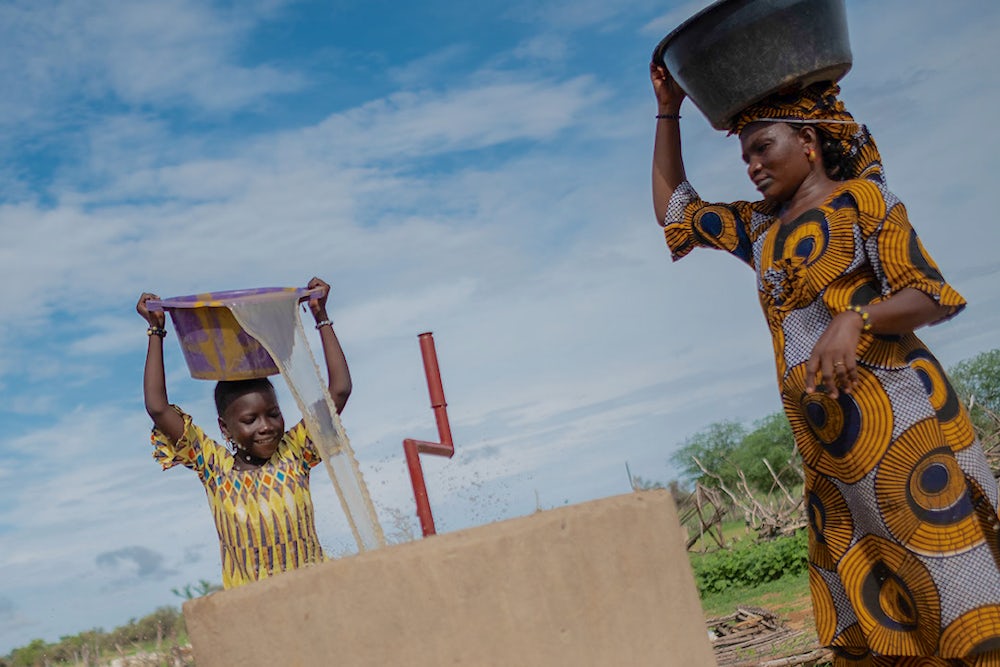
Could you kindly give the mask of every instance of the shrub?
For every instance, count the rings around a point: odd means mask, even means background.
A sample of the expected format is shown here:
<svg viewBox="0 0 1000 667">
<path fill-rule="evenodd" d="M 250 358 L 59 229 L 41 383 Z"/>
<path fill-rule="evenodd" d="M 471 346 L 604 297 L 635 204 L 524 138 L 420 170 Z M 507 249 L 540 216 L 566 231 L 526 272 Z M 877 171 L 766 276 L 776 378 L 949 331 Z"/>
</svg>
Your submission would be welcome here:
<svg viewBox="0 0 1000 667">
<path fill-rule="evenodd" d="M 800 530 L 795 535 L 776 539 L 767 542 L 738 545 L 734 548 L 715 552 L 693 559 L 692 566 L 700 594 L 717 593 L 734 587 L 752 587 L 778 579 L 787 574 L 798 574 L 808 567 L 807 530 Z"/>
</svg>

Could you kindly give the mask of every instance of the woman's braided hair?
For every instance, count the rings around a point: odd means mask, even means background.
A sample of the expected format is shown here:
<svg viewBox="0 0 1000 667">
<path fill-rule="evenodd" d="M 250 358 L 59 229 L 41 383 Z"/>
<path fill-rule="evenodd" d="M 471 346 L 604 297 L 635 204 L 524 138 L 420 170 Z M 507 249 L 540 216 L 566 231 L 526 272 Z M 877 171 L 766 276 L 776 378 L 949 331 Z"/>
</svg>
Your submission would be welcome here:
<svg viewBox="0 0 1000 667">
<path fill-rule="evenodd" d="M 821 129 L 817 127 L 817 135 L 819 140 L 821 153 L 824 167 L 827 174 L 833 180 L 846 180 L 850 177 L 846 176 L 849 170 L 849 159 L 845 154 L 843 146 L 841 142 L 833 138 Z"/>
</svg>

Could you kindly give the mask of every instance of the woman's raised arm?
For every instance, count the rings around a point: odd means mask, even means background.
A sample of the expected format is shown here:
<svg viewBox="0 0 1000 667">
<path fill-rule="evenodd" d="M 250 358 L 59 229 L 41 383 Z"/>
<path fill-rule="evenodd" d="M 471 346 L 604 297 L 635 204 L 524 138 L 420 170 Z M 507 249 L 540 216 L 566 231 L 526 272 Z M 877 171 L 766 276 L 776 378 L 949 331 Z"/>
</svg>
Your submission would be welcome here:
<svg viewBox="0 0 1000 667">
<path fill-rule="evenodd" d="M 679 125 L 681 103 L 686 95 L 664 66 L 651 62 L 650 67 L 650 76 L 658 106 L 652 166 L 652 191 L 654 211 L 659 224 L 663 225 L 667 210 L 668 203 L 675 189 L 686 179 L 681 150 L 681 141 Z"/>
</svg>

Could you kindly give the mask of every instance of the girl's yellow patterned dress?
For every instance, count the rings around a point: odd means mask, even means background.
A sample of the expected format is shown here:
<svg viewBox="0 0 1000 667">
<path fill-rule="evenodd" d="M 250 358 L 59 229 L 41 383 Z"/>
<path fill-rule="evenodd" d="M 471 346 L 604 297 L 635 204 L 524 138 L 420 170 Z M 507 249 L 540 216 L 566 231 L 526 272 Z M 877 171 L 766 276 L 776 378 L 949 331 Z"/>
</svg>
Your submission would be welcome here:
<svg viewBox="0 0 1000 667">
<path fill-rule="evenodd" d="M 286 432 L 276 452 L 267 463 L 255 470 L 240 470 L 234 467 L 234 458 L 227 449 L 210 438 L 184 413 L 179 411 L 185 422 L 185 433 L 176 444 L 156 428 L 152 432 L 153 456 L 165 470 L 179 464 L 196 471 L 204 486 L 219 537 L 224 588 L 231 588 L 324 559 L 314 523 L 314 514 L 309 485 L 310 471 L 321 459 L 302 421 Z"/>
<path fill-rule="evenodd" d="M 857 353 L 860 388 L 831 400 L 825 393 L 804 393 L 804 368 L 814 346 L 834 316 L 850 306 L 873 303 L 907 287 L 918 289 L 957 313 L 966 303 L 944 280 L 911 227 L 904 206 L 886 189 L 877 170 L 870 179 L 843 181 L 821 206 L 782 226 L 766 203 L 709 204 L 701 201 L 688 182 L 676 188 L 668 209 L 664 235 L 676 261 L 698 246 L 727 250 L 756 271 L 759 298 L 772 335 L 781 397 L 805 466 L 809 530 L 810 581 L 817 630 L 822 644 L 833 647 L 839 665 L 903 664 L 888 656 L 939 656 L 912 663 L 921 665 L 968 664 L 996 664 L 1000 640 L 1000 537 L 997 519 L 998 489 L 967 415 L 936 359 L 915 335 L 889 336 L 863 332 Z M 942 658 L 967 658 L 953 664 Z"/>
</svg>

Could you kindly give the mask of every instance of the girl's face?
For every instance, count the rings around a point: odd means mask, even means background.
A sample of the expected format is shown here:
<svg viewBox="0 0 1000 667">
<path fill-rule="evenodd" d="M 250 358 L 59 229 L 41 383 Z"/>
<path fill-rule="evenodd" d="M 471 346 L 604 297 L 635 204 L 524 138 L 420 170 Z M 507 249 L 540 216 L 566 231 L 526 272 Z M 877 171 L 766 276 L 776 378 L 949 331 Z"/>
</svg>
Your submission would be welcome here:
<svg viewBox="0 0 1000 667">
<path fill-rule="evenodd" d="M 809 145 L 801 133 L 785 123 L 756 122 L 747 126 L 740 135 L 741 146 L 749 177 L 759 191 L 766 199 L 778 202 L 789 201 L 812 170 L 807 156 Z"/>
<path fill-rule="evenodd" d="M 284 434 L 284 422 L 274 390 L 250 391 L 234 400 L 219 418 L 219 426 L 224 436 L 233 440 L 242 450 L 262 459 L 269 459 L 277 449 Z"/>
</svg>

